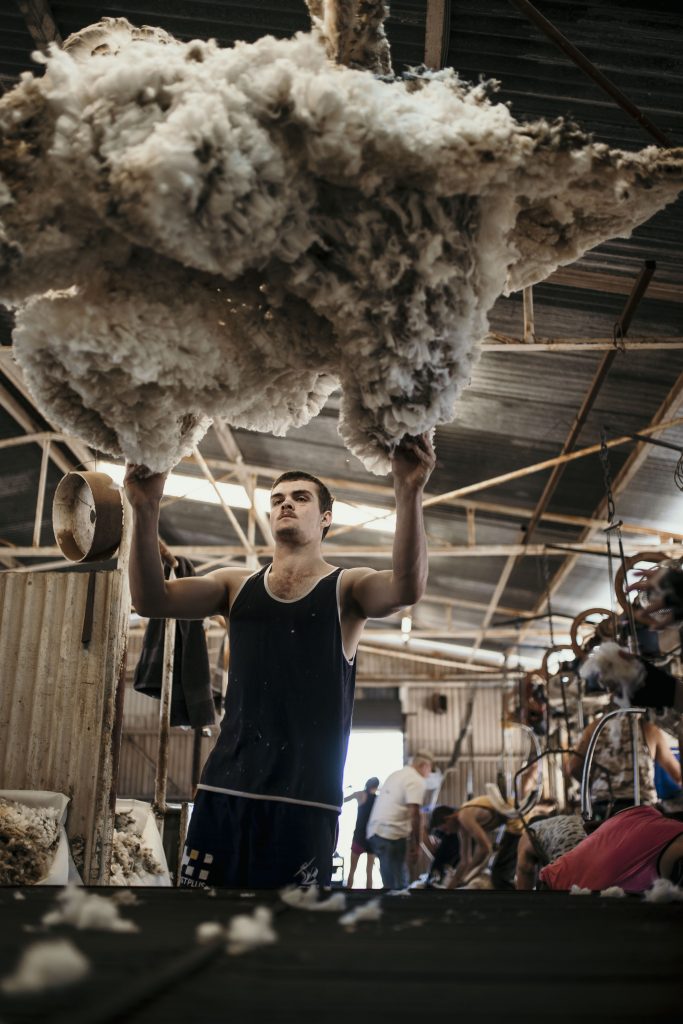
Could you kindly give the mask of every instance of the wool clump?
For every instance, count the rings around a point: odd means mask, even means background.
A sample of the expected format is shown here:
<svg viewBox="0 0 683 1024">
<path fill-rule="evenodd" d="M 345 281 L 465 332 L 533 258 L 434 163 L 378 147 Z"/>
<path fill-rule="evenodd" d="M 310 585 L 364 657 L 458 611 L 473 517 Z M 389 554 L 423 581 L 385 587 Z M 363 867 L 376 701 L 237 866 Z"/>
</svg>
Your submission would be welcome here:
<svg viewBox="0 0 683 1024">
<path fill-rule="evenodd" d="M 683 901 L 683 889 L 666 878 L 658 878 L 649 890 L 645 892 L 644 899 L 649 902 L 656 903 L 663 903 Z"/>
<path fill-rule="evenodd" d="M 452 420 L 487 330 L 487 313 L 500 294 L 533 283 L 607 238 L 625 234 L 674 199 L 683 186 L 683 152 L 648 148 L 637 154 L 611 150 L 564 121 L 522 123 L 492 97 L 492 83 L 470 86 L 449 70 L 392 78 L 382 29 L 383 3 L 366 4 L 358 32 L 343 21 L 349 5 L 310 0 L 315 31 L 221 49 L 213 42 L 180 43 L 159 29 L 135 28 L 123 19 L 105 19 L 50 50 L 42 77 L 28 74 L 0 100 L 0 300 L 15 309 L 14 352 L 37 404 L 54 424 L 102 450 L 159 471 L 169 469 L 200 440 L 215 416 L 236 426 L 282 434 L 316 416 L 335 387 L 342 386 L 339 431 L 348 448 L 374 473 L 388 472 L 391 452 L 401 438 Z"/>
<path fill-rule="evenodd" d="M 271 910 L 266 907 L 256 907 L 252 915 L 237 915 L 230 920 L 227 931 L 227 951 L 229 955 L 240 955 L 260 947 L 272 944 L 277 941 L 277 935 L 272 925 L 273 916 Z"/>
<path fill-rule="evenodd" d="M 31 807 L 16 801 L 1 799 L 0 804 L 0 885 L 33 885 L 46 877 L 58 846 L 60 835 L 60 811 L 52 807 Z"/>
<path fill-rule="evenodd" d="M 382 915 L 381 899 L 377 898 L 369 901 L 349 911 L 339 918 L 339 924 L 349 930 L 354 930 L 357 924 L 370 921 L 376 921 L 380 919 Z"/>
<path fill-rule="evenodd" d="M 57 905 L 43 916 L 42 923 L 48 927 L 65 924 L 70 925 L 80 930 L 93 930 L 131 933 L 139 930 L 134 921 L 121 918 L 117 904 L 113 900 L 94 894 L 87 893 L 84 889 L 73 886 L 67 886 L 57 896 Z"/>
<path fill-rule="evenodd" d="M 155 857 L 154 853 L 143 841 L 136 828 L 134 816 L 129 811 L 115 814 L 115 826 L 113 834 L 112 855 L 110 871 L 110 882 L 114 885 L 144 884 L 148 880 L 150 875 L 163 875 L 165 870 Z"/>
<path fill-rule="evenodd" d="M 342 893 L 337 893 L 330 895 L 325 899 L 321 899 L 319 890 L 314 886 L 303 888 L 295 886 L 289 886 L 279 891 L 280 899 L 289 906 L 296 909 L 318 912 L 338 912 L 346 910 L 346 896 Z"/>
<path fill-rule="evenodd" d="M 613 898 L 621 898 L 626 896 L 626 892 L 621 887 L 614 885 L 600 891 L 600 895 L 604 897 Z"/>
<path fill-rule="evenodd" d="M 23 952 L 15 971 L 0 982 L 0 988 L 6 995 L 21 995 L 66 986 L 80 980 L 90 972 L 89 961 L 73 943 L 66 939 L 36 942 Z"/>
</svg>

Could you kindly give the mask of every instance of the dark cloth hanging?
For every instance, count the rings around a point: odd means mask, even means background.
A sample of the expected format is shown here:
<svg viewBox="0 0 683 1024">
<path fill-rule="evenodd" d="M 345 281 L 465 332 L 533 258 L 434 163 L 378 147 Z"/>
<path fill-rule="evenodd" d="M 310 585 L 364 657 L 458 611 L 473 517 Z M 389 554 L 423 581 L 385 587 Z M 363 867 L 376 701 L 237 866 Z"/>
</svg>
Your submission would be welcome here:
<svg viewBox="0 0 683 1024">
<path fill-rule="evenodd" d="M 170 720 L 171 726 L 191 726 L 196 728 L 215 724 L 216 719 L 214 698 L 211 685 L 211 676 L 205 632 L 201 620 L 176 620 L 176 626 Z M 135 670 L 134 690 L 160 700 L 163 668 L 165 619 L 150 619 L 143 638 L 141 655 Z M 175 577 L 182 578 L 196 575 L 193 565 L 188 559 L 176 556 Z M 167 580 L 170 574 L 170 566 L 164 562 L 164 573 Z"/>
</svg>

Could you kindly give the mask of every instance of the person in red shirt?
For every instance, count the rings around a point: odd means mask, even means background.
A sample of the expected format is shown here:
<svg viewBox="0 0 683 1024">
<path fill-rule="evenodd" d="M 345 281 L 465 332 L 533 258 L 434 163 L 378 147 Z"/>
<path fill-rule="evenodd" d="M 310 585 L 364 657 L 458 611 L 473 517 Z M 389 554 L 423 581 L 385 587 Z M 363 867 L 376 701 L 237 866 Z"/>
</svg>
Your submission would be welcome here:
<svg viewBox="0 0 683 1024">
<path fill-rule="evenodd" d="M 552 890 L 569 891 L 573 886 L 597 892 L 616 885 L 628 893 L 641 893 L 649 890 L 658 878 L 666 878 L 677 884 L 683 884 L 683 822 L 667 816 L 651 806 L 642 805 L 623 810 L 605 822 L 573 849 L 542 869 L 539 877 L 544 886 Z"/>
</svg>

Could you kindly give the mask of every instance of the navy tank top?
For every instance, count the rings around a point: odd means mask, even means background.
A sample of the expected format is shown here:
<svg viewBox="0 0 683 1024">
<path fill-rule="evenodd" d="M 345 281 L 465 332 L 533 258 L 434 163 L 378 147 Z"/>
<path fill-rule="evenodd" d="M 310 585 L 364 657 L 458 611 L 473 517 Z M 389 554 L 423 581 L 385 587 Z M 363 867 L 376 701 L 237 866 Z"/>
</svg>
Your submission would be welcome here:
<svg viewBox="0 0 683 1024">
<path fill-rule="evenodd" d="M 267 567 L 245 581 L 230 611 L 230 666 L 225 711 L 218 740 L 204 767 L 199 788 L 241 796 L 291 801 L 339 811 L 342 803 L 342 780 L 351 722 L 355 681 L 355 660 L 350 664 L 343 650 L 338 598 L 342 569 L 337 569 L 319 581 L 307 595 L 295 600 L 277 599 L 267 587 Z"/>
</svg>

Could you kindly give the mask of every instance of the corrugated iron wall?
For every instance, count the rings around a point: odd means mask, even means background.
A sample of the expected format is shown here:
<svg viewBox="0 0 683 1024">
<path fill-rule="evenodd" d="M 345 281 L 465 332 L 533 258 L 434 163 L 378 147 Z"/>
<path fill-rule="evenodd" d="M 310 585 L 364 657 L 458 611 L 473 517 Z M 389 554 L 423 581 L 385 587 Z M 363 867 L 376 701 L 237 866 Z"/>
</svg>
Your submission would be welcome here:
<svg viewBox="0 0 683 1024">
<path fill-rule="evenodd" d="M 112 836 L 116 760 L 120 723 L 117 717 L 117 697 L 125 653 L 130 603 L 126 571 L 118 569 L 91 573 L 2 573 L 0 579 L 0 733 L 4 739 L 0 752 L 0 788 L 61 791 L 71 799 L 66 827 L 71 841 L 80 838 L 84 844 L 83 879 L 90 884 L 108 878 Z M 93 579 L 91 639 L 85 644 L 81 638 L 88 599 L 88 584 Z"/>
<path fill-rule="evenodd" d="M 484 794 L 486 782 L 495 782 L 502 748 L 501 714 L 503 687 L 502 685 L 476 689 L 469 736 L 463 741 L 460 758 L 454 771 L 447 774 L 439 796 L 439 803 L 458 805 L 467 799 L 469 789 L 473 795 Z M 406 754 L 410 755 L 420 751 L 430 752 L 440 768 L 444 771 L 451 756 L 455 741 L 465 720 L 468 695 L 468 689 L 441 687 L 437 683 L 433 686 L 405 687 L 401 695 L 406 724 Z M 439 692 L 445 696 L 447 706 L 445 712 L 437 713 L 432 708 L 432 695 Z"/>
</svg>

